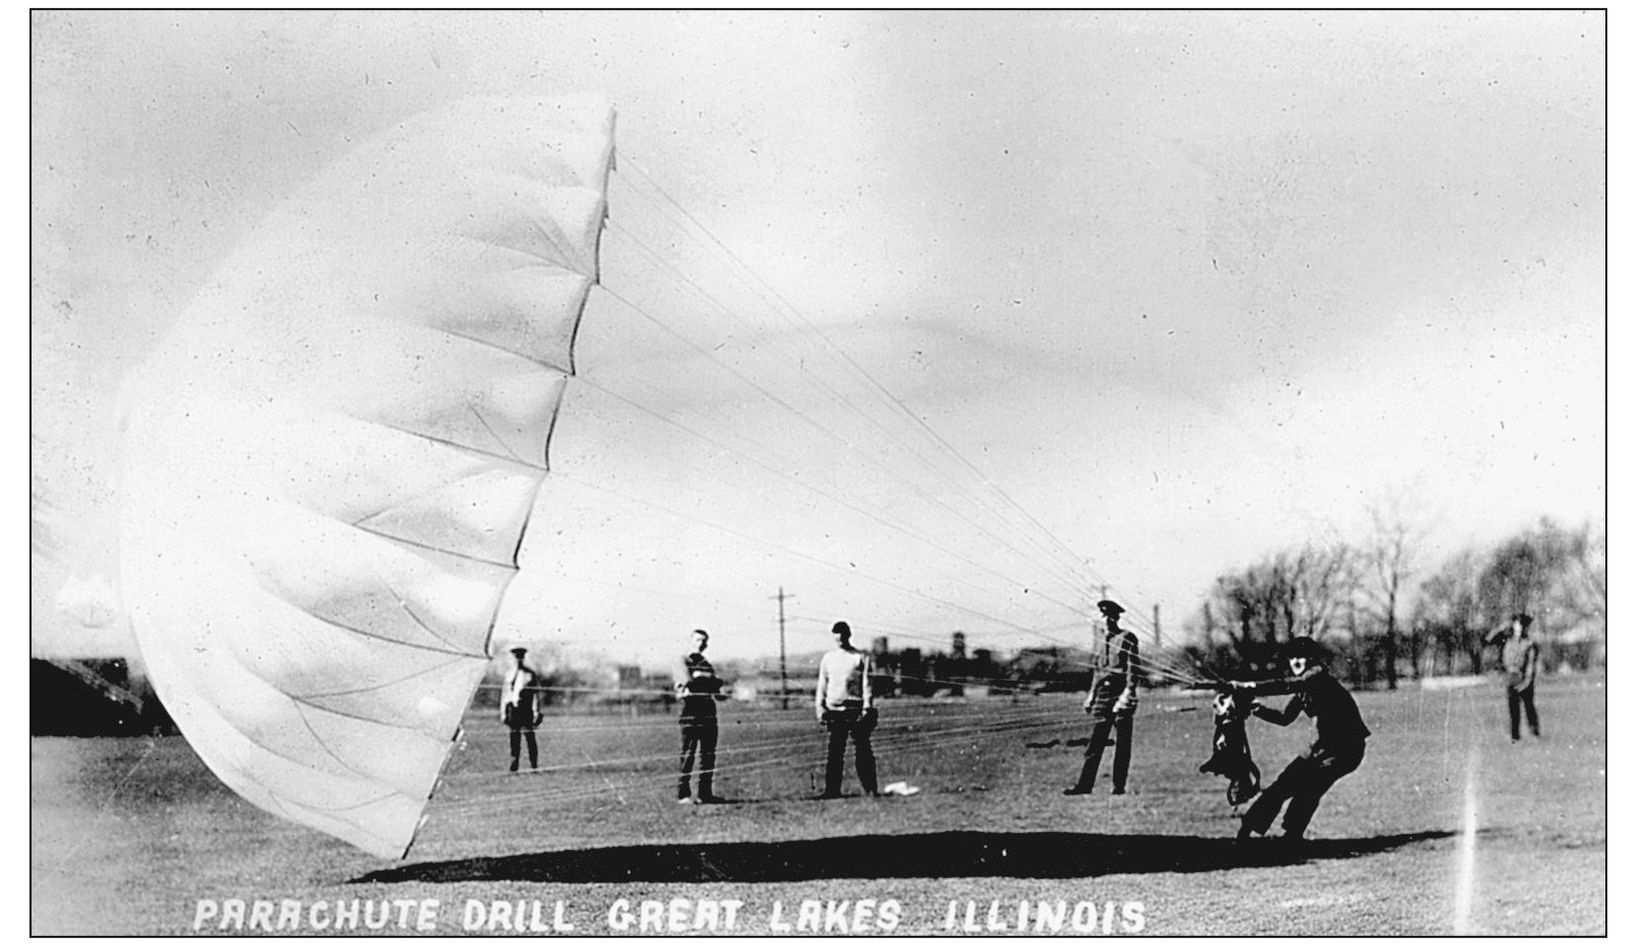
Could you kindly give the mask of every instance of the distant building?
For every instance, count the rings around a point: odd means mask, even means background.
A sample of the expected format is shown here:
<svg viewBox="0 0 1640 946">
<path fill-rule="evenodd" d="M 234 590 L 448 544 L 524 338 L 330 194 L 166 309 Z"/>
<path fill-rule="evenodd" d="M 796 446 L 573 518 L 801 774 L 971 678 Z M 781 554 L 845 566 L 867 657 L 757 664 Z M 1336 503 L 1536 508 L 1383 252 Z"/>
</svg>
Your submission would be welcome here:
<svg viewBox="0 0 1640 946">
<path fill-rule="evenodd" d="M 969 656 L 965 632 L 958 631 L 952 634 L 952 650 L 950 654 L 939 653 L 925 654 L 920 648 L 910 647 L 895 651 L 888 648 L 886 639 L 874 640 L 874 661 L 873 692 L 878 695 L 924 697 L 981 694 L 1009 688 L 1004 684 L 1005 668 L 999 665 L 991 649 L 977 649 Z"/>
<path fill-rule="evenodd" d="M 738 679 L 730 685 L 729 693 L 732 699 L 738 702 L 759 703 L 780 702 L 782 695 L 782 683 L 778 677 L 762 676 L 750 676 Z M 797 696 L 801 689 L 796 685 L 788 683 L 786 691 L 789 696 Z"/>
<path fill-rule="evenodd" d="M 1083 689 L 1089 685 L 1091 674 L 1091 654 L 1080 649 L 1056 646 L 1022 648 L 1008 665 L 1007 677 L 1017 685 L 1043 692 L 1062 692 Z"/>
</svg>

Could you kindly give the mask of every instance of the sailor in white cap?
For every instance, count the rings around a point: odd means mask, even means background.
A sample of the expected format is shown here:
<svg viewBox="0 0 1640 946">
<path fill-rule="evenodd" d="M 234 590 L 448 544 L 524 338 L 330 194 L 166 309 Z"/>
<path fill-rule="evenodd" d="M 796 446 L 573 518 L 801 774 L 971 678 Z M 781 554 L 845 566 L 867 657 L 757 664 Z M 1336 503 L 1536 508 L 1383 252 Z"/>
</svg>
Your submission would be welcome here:
<svg viewBox="0 0 1640 946">
<path fill-rule="evenodd" d="M 509 730 L 510 772 L 519 771 L 521 743 L 527 744 L 530 767 L 534 771 L 538 766 L 538 748 L 535 730 L 542 720 L 541 705 L 541 676 L 525 664 L 527 648 L 519 645 L 509 649 L 515 662 L 504 678 L 501 703 L 501 721 Z"/>
</svg>

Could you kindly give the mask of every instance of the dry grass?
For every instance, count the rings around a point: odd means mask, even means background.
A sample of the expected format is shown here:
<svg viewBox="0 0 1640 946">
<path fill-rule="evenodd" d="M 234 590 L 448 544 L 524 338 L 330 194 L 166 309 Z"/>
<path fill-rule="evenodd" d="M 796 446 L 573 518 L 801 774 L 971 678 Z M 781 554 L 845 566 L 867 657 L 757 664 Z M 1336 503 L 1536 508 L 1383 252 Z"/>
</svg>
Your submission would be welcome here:
<svg viewBox="0 0 1640 946">
<path fill-rule="evenodd" d="M 670 718 L 563 717 L 548 722 L 542 737 L 546 773 L 506 777 L 505 739 L 487 715 L 475 716 L 409 861 L 390 865 L 253 809 L 222 788 L 180 739 L 34 739 L 32 750 L 32 929 L 38 934 L 188 933 L 198 898 L 439 899 L 439 932 L 460 932 L 465 900 L 535 900 L 564 901 L 579 933 L 606 933 L 605 912 L 615 899 L 729 898 L 743 901 L 736 932 L 767 933 L 770 908 L 778 899 L 789 918 L 802 899 L 900 901 L 898 932 L 942 933 L 948 901 L 1003 901 L 1007 918 L 1021 901 L 1143 902 L 1146 934 L 1436 934 L 1453 932 L 1465 783 L 1473 769 L 1478 822 L 1468 929 L 1499 934 L 1602 933 L 1607 929 L 1605 689 L 1599 679 L 1549 680 L 1538 697 L 1549 739 L 1510 745 L 1496 688 L 1361 694 L 1364 713 L 1374 731 L 1365 765 L 1324 800 L 1308 846 L 1295 854 L 1228 843 L 1236 825 L 1219 780 L 1194 770 L 1207 753 L 1211 724 L 1203 699 L 1150 699 L 1137 727 L 1132 795 L 1062 798 L 1081 758 L 1062 741 L 1086 732 L 1073 698 L 888 703 L 877 739 L 884 782 L 904 779 L 924 789 L 917 797 L 815 802 L 822 735 L 806 711 L 724 709 L 719 789 L 734 805 L 680 808 L 671 798 L 676 726 Z M 1307 738 L 1308 728 L 1253 725 L 1253 751 L 1270 778 Z"/>
</svg>

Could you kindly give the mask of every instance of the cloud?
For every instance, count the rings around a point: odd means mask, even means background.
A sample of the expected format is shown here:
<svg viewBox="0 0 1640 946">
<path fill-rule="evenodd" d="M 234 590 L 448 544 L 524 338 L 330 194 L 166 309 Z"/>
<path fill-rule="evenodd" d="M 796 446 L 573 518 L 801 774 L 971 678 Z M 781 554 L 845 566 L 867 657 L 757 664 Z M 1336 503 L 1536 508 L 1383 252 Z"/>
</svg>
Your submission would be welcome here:
<svg viewBox="0 0 1640 946">
<path fill-rule="evenodd" d="M 118 593 L 110 580 L 101 573 L 85 577 L 75 575 L 67 579 L 56 595 L 55 604 L 59 613 L 85 628 L 102 628 L 112 624 L 124 613 Z"/>
</svg>

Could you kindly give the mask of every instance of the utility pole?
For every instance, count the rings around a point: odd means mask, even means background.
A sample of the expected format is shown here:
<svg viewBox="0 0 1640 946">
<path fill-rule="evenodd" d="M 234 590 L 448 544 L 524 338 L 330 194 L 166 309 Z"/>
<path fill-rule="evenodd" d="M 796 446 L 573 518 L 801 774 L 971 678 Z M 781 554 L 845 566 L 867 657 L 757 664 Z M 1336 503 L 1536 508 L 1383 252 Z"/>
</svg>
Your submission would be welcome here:
<svg viewBox="0 0 1640 946">
<path fill-rule="evenodd" d="M 1159 614 L 1159 604 L 1153 602 L 1153 613 L 1152 617 L 1153 633 L 1153 646 L 1156 651 L 1159 651 L 1161 647 L 1161 628 Z"/>
<path fill-rule="evenodd" d="M 789 708 L 788 684 L 786 650 L 785 623 L 786 625 L 784 605 L 787 598 L 796 596 L 786 594 L 782 585 L 776 597 L 779 607 L 779 639 L 780 645 L 779 658 L 781 685 L 781 704 L 783 710 Z"/>
</svg>

